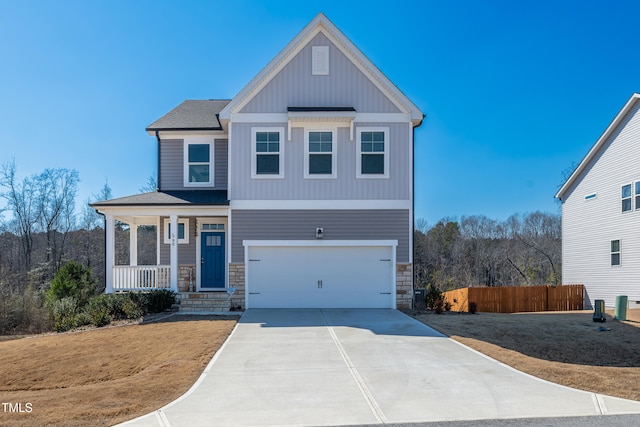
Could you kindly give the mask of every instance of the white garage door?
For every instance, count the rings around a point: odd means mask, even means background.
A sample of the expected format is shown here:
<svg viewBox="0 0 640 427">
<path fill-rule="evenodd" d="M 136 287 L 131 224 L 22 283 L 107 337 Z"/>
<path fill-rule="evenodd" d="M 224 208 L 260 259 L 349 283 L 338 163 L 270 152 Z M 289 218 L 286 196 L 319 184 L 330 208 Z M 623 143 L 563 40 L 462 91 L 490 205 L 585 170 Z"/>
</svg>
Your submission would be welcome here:
<svg viewBox="0 0 640 427">
<path fill-rule="evenodd" d="M 394 250 L 392 246 L 247 246 L 248 263 L 247 288 L 248 293 L 247 308 L 394 308 L 395 303 Z"/>
</svg>

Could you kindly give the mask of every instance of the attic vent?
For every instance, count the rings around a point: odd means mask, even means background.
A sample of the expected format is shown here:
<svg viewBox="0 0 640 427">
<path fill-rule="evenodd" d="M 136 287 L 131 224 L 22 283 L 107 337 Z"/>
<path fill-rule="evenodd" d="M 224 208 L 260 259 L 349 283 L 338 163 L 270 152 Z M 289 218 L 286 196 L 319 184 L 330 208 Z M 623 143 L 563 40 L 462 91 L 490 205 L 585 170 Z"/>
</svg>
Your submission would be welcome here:
<svg viewBox="0 0 640 427">
<path fill-rule="evenodd" d="M 329 46 L 312 46 L 312 75 L 329 75 Z"/>
</svg>

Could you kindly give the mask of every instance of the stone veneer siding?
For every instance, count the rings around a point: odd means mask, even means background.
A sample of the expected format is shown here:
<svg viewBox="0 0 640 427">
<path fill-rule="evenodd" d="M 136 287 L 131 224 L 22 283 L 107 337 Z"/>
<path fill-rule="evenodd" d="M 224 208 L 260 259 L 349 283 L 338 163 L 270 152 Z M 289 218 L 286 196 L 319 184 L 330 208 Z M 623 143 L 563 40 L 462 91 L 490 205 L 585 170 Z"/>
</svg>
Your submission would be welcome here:
<svg viewBox="0 0 640 427">
<path fill-rule="evenodd" d="M 244 310 L 245 298 L 245 263 L 229 263 L 229 287 L 236 287 L 237 289 L 233 295 L 231 299 L 233 305 L 237 307 L 239 304 Z"/>
<path fill-rule="evenodd" d="M 407 310 L 412 308 L 413 296 L 413 271 L 412 264 L 408 263 L 396 263 L 396 305 L 398 310 Z"/>
<path fill-rule="evenodd" d="M 192 264 L 183 264 L 178 266 L 178 288 L 179 292 L 196 292 L 196 266 Z M 191 282 L 192 284 L 192 289 L 189 288 Z"/>
</svg>

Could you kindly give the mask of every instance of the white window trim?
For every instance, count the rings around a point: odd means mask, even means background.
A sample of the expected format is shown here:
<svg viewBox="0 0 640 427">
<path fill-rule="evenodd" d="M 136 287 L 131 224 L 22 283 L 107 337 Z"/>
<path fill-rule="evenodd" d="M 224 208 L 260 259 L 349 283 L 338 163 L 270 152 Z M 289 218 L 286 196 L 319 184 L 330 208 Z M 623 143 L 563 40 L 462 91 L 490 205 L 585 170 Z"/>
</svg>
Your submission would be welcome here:
<svg viewBox="0 0 640 427">
<path fill-rule="evenodd" d="M 621 189 L 620 196 L 621 196 L 620 203 L 620 208 L 622 213 L 631 212 L 635 209 L 633 209 L 634 189 L 634 185 L 632 181 L 631 183 L 621 185 L 620 188 Z M 623 197 L 622 194 L 622 188 L 629 186 L 630 188 L 630 193 L 628 197 Z M 624 211 L 622 203 L 623 202 L 628 199 L 630 203 L 629 209 Z"/>
<path fill-rule="evenodd" d="M 285 141 L 284 136 L 284 127 L 251 127 L 251 179 L 282 179 L 285 177 L 284 170 L 284 145 Z M 256 140 L 256 134 L 259 132 L 278 132 L 280 141 L 279 144 L 279 174 L 257 174 L 257 161 Z"/>
<path fill-rule="evenodd" d="M 610 267 L 612 267 L 616 268 L 621 266 L 622 264 L 621 252 L 622 246 L 621 239 L 612 239 L 610 242 L 609 250 L 610 256 Z M 614 252 L 611 248 L 611 243 L 615 242 L 613 241 L 618 241 L 618 251 Z M 618 264 L 613 264 L 612 260 L 612 256 L 615 254 L 619 255 L 618 256 Z"/>
<path fill-rule="evenodd" d="M 184 187 L 213 187 L 215 174 L 214 168 L 215 160 L 215 140 L 210 137 L 201 136 L 199 137 L 186 137 L 183 141 L 183 183 Z M 188 157 L 188 149 L 190 144 L 209 144 L 209 182 L 189 182 L 189 167 L 190 163 Z M 195 164 L 205 164 L 203 163 L 194 163 Z"/>
<path fill-rule="evenodd" d="M 338 147 L 337 137 L 338 133 L 337 128 L 333 128 L 324 126 L 311 126 L 305 127 L 304 140 L 304 179 L 337 179 L 337 145 Z M 332 157 L 332 174 L 309 174 L 309 132 L 330 132 L 332 135 L 332 150 L 330 153 Z M 329 154 L 329 152 L 325 152 L 321 154 Z"/>
<path fill-rule="evenodd" d="M 189 244 L 189 218 L 178 218 L 178 224 L 184 224 L 185 235 L 183 239 L 177 239 L 178 244 Z M 164 244 L 170 244 L 171 240 L 169 235 L 169 231 L 170 219 L 165 217 L 164 222 Z"/>
<path fill-rule="evenodd" d="M 356 150 L 356 179 L 389 179 L 389 127 L 357 127 Z M 361 136 L 363 132 L 384 132 L 384 174 L 362 174 L 361 169 L 362 163 Z"/>
</svg>

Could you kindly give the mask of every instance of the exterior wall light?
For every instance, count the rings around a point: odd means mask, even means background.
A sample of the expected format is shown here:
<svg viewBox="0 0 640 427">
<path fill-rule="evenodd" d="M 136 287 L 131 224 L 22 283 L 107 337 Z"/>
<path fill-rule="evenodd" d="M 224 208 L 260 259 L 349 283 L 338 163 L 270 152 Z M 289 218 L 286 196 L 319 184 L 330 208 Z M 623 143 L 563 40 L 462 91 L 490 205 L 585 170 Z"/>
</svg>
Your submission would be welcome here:
<svg viewBox="0 0 640 427">
<path fill-rule="evenodd" d="M 323 228 L 319 227 L 320 228 L 316 228 L 316 239 L 323 239 Z"/>
</svg>

